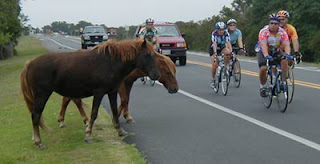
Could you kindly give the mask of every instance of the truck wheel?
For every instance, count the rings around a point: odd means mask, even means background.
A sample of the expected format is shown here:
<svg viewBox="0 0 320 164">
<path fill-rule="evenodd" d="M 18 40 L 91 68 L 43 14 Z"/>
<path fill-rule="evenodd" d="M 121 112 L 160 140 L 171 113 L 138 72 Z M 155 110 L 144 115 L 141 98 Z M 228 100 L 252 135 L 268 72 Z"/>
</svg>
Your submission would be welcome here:
<svg viewBox="0 0 320 164">
<path fill-rule="evenodd" d="M 179 57 L 179 64 L 182 66 L 186 65 L 186 56 L 181 56 L 183 57 Z"/>
<path fill-rule="evenodd" d="M 173 62 L 175 65 L 176 61 L 176 57 L 170 57 L 170 58 Z"/>
<path fill-rule="evenodd" d="M 82 44 L 82 49 L 87 49 L 87 45 L 86 44 Z"/>
</svg>

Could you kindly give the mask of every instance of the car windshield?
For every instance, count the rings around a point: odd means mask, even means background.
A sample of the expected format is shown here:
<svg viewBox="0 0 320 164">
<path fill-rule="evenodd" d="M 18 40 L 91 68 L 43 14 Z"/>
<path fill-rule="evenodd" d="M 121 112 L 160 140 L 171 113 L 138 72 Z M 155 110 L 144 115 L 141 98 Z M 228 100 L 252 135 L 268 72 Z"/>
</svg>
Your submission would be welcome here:
<svg viewBox="0 0 320 164">
<path fill-rule="evenodd" d="M 176 27 L 177 26 L 171 25 L 156 25 L 158 26 L 154 26 L 157 28 L 159 36 L 162 37 L 160 36 L 167 37 L 178 37 L 179 35 L 179 33 Z"/>
<path fill-rule="evenodd" d="M 105 29 L 104 31 L 103 27 L 87 27 L 84 29 L 84 33 L 105 33 Z"/>
</svg>

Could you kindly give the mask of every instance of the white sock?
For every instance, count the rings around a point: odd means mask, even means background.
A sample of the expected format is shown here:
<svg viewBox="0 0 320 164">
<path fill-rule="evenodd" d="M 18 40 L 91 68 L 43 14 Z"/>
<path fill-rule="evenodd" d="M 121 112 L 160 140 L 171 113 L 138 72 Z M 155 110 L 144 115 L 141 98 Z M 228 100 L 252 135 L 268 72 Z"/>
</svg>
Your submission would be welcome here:
<svg viewBox="0 0 320 164">
<path fill-rule="evenodd" d="M 262 85 L 263 84 L 260 84 L 260 88 L 265 88 L 266 86 L 266 84 Z"/>
</svg>

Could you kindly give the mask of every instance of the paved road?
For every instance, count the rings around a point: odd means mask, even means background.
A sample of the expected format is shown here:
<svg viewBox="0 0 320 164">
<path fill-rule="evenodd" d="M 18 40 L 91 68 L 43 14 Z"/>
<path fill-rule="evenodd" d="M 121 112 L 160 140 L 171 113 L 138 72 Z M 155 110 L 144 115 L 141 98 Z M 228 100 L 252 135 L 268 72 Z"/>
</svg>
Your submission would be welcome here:
<svg viewBox="0 0 320 164">
<path fill-rule="evenodd" d="M 126 142 L 136 144 L 138 148 L 150 163 L 244 163 L 248 164 L 265 163 L 288 163 L 292 164 L 311 163 L 319 164 L 320 159 L 320 109 L 318 104 L 320 99 L 320 72 L 318 68 L 304 67 L 296 69 L 296 79 L 302 82 L 296 86 L 296 94 L 286 113 L 280 113 L 275 104 L 269 110 L 264 107 L 258 91 L 257 64 L 251 60 L 243 60 L 241 63 L 244 70 L 241 87 L 239 88 L 230 87 L 227 96 L 213 93 L 209 86 L 210 78 L 210 68 L 206 66 L 209 62 L 207 54 L 188 52 L 189 64 L 183 67 L 177 66 L 177 76 L 181 91 L 171 96 L 161 85 L 149 86 L 137 81 L 133 87 L 130 104 L 131 112 L 136 122 L 135 124 L 125 124 L 123 118 L 121 121 L 125 129 L 134 134 L 124 138 Z M 39 36 L 45 46 L 52 51 L 72 51 L 80 48 L 79 39 L 71 37 L 52 36 L 54 37 Z M 109 110 L 108 101 L 104 100 L 102 105 Z"/>
</svg>

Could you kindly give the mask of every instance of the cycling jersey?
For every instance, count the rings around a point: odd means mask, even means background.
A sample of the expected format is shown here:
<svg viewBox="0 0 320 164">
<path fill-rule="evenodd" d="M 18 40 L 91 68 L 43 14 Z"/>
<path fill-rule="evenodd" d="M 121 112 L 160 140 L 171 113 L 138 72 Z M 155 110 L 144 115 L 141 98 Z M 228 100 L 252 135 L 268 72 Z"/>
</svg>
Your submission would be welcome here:
<svg viewBox="0 0 320 164">
<path fill-rule="evenodd" d="M 237 29 L 235 29 L 235 31 L 231 34 L 227 29 L 228 34 L 229 32 L 230 37 L 230 41 L 233 46 L 235 46 L 239 37 L 242 37 L 242 33 L 241 30 Z"/>
<path fill-rule="evenodd" d="M 226 30 L 223 35 L 223 36 L 218 35 L 218 31 L 216 30 L 215 29 L 212 33 L 211 40 L 212 44 L 214 42 L 216 42 L 217 46 L 217 50 L 222 50 L 224 48 L 226 43 L 229 42 L 230 42 L 230 37 L 228 32 Z M 211 43 L 211 47 L 213 46 Z"/>
<path fill-rule="evenodd" d="M 288 35 L 290 41 L 292 41 L 294 39 L 298 39 L 298 35 L 296 30 L 295 27 L 290 24 L 286 24 L 286 26 L 284 28 L 286 31 Z"/>
<path fill-rule="evenodd" d="M 158 34 L 158 30 L 157 29 L 153 27 L 152 29 L 148 29 L 145 27 L 141 29 L 139 33 L 139 36 L 143 35 L 144 37 L 144 39 L 146 39 L 150 41 L 151 42 L 155 42 L 155 38 Z"/>
<path fill-rule="evenodd" d="M 269 27 L 267 26 L 264 27 L 264 28 L 260 30 L 258 39 L 259 39 L 260 44 L 262 42 L 267 42 L 268 47 L 272 47 L 278 49 L 280 48 L 281 44 L 281 43 L 288 42 L 289 40 L 288 36 L 286 32 L 283 28 L 279 27 L 278 32 L 275 34 L 269 31 Z"/>
</svg>

